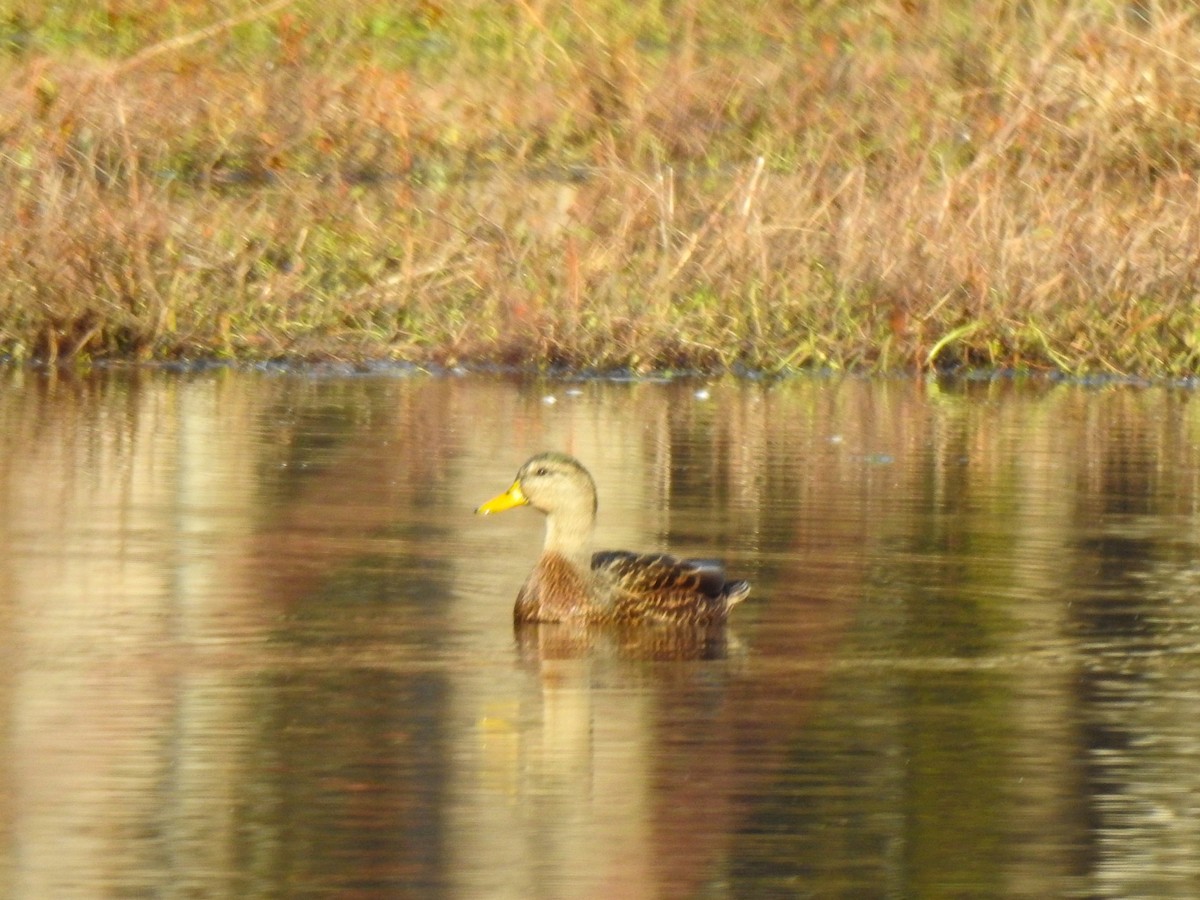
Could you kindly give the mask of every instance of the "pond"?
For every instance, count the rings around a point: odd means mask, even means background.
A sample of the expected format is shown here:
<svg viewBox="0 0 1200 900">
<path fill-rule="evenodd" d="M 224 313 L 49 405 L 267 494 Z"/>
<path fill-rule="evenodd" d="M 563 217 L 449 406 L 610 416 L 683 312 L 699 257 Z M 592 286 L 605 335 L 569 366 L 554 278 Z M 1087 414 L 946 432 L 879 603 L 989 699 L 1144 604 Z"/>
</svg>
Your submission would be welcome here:
<svg viewBox="0 0 1200 900">
<path fill-rule="evenodd" d="M 138 371 L 81 377 L 16 370 L 0 379 L 0 657 L 2 894 L 7 897 L 772 897 L 1195 896 L 1200 880 L 1200 406 L 1194 393 L 1165 387 L 904 379 L 807 378 L 784 381 L 583 381 L 219 370 L 184 374 Z M 542 542 L 543 518 L 528 508 L 480 519 L 472 509 L 507 486 L 525 458 L 542 449 L 566 450 L 586 462 L 599 485 L 598 545 L 720 558 L 754 589 L 722 632 L 699 646 L 676 646 L 599 632 L 586 644 L 558 642 L 552 630 L 513 634 L 512 601 Z"/>
</svg>

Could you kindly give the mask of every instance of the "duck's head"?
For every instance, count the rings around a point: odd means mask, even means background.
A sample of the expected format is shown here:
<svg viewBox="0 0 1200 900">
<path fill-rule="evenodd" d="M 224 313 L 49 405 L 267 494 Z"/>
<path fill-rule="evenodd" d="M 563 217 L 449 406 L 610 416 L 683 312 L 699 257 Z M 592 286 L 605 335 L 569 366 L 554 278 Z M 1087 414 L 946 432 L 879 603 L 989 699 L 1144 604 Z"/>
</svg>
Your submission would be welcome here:
<svg viewBox="0 0 1200 900">
<path fill-rule="evenodd" d="M 512 486 L 505 492 L 491 499 L 476 509 L 476 514 L 485 515 L 499 512 L 523 505 L 529 505 L 548 515 L 558 514 L 583 519 L 590 523 L 594 518 L 597 505 L 595 484 L 589 472 L 572 456 L 558 452 L 545 452 L 530 459 L 521 467 Z"/>
</svg>

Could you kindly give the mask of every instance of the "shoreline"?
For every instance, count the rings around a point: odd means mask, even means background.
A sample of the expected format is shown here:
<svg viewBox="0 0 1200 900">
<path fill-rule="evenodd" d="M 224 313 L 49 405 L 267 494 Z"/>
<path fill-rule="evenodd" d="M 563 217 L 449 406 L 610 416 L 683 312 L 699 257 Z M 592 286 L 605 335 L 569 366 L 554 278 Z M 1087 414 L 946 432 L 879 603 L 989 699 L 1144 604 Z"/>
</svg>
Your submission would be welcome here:
<svg viewBox="0 0 1200 900">
<path fill-rule="evenodd" d="M 1018 16 L 1006 3 L 900 4 L 893 12 L 835 4 L 798 15 L 791 3 L 764 3 L 733 18 L 714 0 L 695 0 L 675 12 L 615 0 L 604 8 L 496 6 L 483 0 L 409 8 L 363 0 L 277 0 L 213 22 L 205 6 L 114 9 L 105 19 L 84 2 L 59 3 L 10 22 L 0 80 L 0 356 L 14 361 L 336 360 L 607 371 L 1007 371 L 1184 380 L 1200 372 L 1200 104 L 1194 88 L 1200 36 L 1192 17 L 1150 13 L 1138 21 L 1083 1 L 1033 4 Z"/>
<path fill-rule="evenodd" d="M 1200 389 L 1200 375 L 1164 376 L 1111 373 L 1071 374 L 1056 370 L 989 370 L 973 368 L 930 370 L 895 369 L 887 370 L 792 369 L 773 372 L 742 370 L 648 370 L 548 368 L 466 363 L 447 367 L 381 358 L 353 360 L 242 360 L 220 359 L 186 360 L 129 360 L 116 358 L 84 361 L 74 360 L 57 362 L 0 360 L 0 378 L 22 372 L 69 377 L 122 374 L 202 375 L 225 372 L 321 378 L 388 377 L 450 379 L 495 379 L 552 384 L 711 384 L 723 382 L 772 385 L 798 381 L 874 380 L 936 383 L 943 386 L 969 384 L 1005 384 L 1039 386 L 1070 386 L 1091 389 L 1116 388 L 1166 388 L 1190 391 Z"/>
</svg>

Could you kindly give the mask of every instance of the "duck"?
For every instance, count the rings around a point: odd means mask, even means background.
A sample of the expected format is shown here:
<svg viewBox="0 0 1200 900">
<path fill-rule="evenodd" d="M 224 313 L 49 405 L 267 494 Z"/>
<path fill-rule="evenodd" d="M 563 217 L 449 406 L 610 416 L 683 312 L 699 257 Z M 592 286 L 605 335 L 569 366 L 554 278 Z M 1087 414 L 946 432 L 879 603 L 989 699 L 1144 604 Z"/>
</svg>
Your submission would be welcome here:
<svg viewBox="0 0 1200 900">
<path fill-rule="evenodd" d="M 545 542 L 540 557 L 518 593 L 514 609 L 515 624 L 558 622 L 621 623 L 653 622 L 701 626 L 723 625 L 732 609 L 751 592 L 748 580 L 728 580 L 720 561 L 680 558 L 664 553 L 639 553 L 623 550 L 591 550 L 598 506 L 595 480 L 580 461 L 567 453 L 552 451 L 537 454 L 522 465 L 509 489 L 482 504 L 474 512 L 485 516 L 528 505 L 546 516 Z"/>
</svg>

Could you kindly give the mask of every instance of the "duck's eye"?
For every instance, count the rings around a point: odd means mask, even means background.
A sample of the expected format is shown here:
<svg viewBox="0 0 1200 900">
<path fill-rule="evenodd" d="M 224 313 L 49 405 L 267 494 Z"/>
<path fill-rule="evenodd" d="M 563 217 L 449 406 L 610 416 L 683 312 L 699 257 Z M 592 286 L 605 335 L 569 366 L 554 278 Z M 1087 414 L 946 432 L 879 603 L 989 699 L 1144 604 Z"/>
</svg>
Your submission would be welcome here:
<svg viewBox="0 0 1200 900">
<path fill-rule="evenodd" d="M 534 472 L 535 476 L 540 477 L 544 477 L 549 474 L 548 468 L 543 467 L 539 467 Z"/>
</svg>

